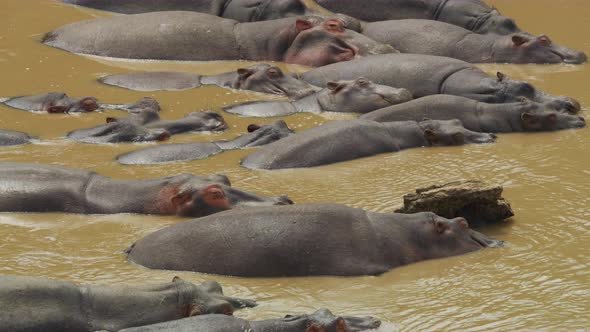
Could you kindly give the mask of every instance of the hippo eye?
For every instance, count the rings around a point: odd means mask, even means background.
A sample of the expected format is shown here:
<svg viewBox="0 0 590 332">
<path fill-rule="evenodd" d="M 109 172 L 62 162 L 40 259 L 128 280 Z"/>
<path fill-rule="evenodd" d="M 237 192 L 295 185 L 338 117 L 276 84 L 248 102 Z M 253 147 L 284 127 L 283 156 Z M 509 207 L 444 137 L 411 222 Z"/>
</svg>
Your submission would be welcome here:
<svg viewBox="0 0 590 332">
<path fill-rule="evenodd" d="M 538 38 L 539 43 L 543 46 L 550 46 L 552 43 L 550 39 L 547 36 L 543 35 Z"/>
<path fill-rule="evenodd" d="M 275 68 L 271 68 L 267 70 L 267 75 L 271 78 L 276 78 L 280 76 L 279 71 Z"/>
<path fill-rule="evenodd" d="M 370 83 L 370 81 L 364 78 L 361 78 L 357 80 L 357 82 L 360 86 L 365 87 L 369 85 Z"/>
<path fill-rule="evenodd" d="M 329 20 L 331 21 L 326 22 L 325 26 L 327 31 L 334 32 L 344 32 L 343 26 L 342 22 L 334 20 Z"/>
</svg>

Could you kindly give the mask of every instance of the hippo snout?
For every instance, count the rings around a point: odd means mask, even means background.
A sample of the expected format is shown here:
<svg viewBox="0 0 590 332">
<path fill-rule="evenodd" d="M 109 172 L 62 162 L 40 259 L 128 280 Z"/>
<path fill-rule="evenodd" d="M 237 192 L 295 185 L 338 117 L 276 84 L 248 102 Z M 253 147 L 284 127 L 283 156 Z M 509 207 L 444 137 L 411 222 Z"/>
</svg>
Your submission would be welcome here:
<svg viewBox="0 0 590 332">
<path fill-rule="evenodd" d="M 587 55 L 583 52 L 576 52 L 572 54 L 569 54 L 563 57 L 563 62 L 567 64 L 582 64 L 586 62 L 587 62 Z"/>
<path fill-rule="evenodd" d="M 483 248 L 492 247 L 492 248 L 497 247 L 502 247 L 504 244 L 504 242 L 500 240 L 495 240 L 487 236 L 482 233 L 469 229 L 469 234 L 472 240 L 478 244 Z"/>
</svg>

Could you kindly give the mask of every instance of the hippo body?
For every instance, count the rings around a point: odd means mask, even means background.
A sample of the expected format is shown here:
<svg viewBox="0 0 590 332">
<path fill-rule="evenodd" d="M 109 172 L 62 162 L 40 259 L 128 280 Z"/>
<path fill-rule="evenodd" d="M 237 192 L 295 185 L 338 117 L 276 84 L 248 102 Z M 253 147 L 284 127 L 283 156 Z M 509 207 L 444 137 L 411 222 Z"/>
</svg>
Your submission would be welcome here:
<svg viewBox="0 0 590 332">
<path fill-rule="evenodd" d="M 228 150 L 254 147 L 264 145 L 284 138 L 292 134 L 292 130 L 290 130 L 284 121 L 280 120 L 271 124 L 262 126 L 250 125 L 248 129 L 249 133 L 242 135 L 231 141 L 202 142 L 194 143 L 166 144 L 134 151 L 117 156 L 118 163 L 132 165 L 143 164 L 156 164 L 185 161 L 203 159 L 222 152 Z"/>
<path fill-rule="evenodd" d="M 521 31 L 512 19 L 502 16 L 497 9 L 489 7 L 483 0 L 369 0 L 365 1 L 351 0 L 315 0 L 318 4 L 331 11 L 350 15 L 362 20 L 373 22 L 404 19 L 420 19 L 435 20 L 459 26 L 479 34 L 485 34 L 490 33 L 504 35 Z"/>
<path fill-rule="evenodd" d="M 144 0 L 63 0 L 67 3 L 97 9 L 127 14 L 133 14 L 160 11 L 191 11 L 200 12 L 235 20 L 241 22 L 251 22 L 271 20 L 294 16 L 300 16 L 314 14 L 315 12 L 307 8 L 301 0 L 186 0 L 152 0 L 148 1 Z"/>
<path fill-rule="evenodd" d="M 561 96 L 553 96 L 537 89 L 529 83 L 510 79 L 500 72 L 496 78 L 490 76 L 472 64 L 457 59 L 428 55 L 404 54 L 385 54 L 370 56 L 343 64 L 333 64 L 310 70 L 302 75 L 302 79 L 311 84 L 323 87 L 330 81 L 354 79 L 358 77 L 364 77 L 378 84 L 408 89 L 415 98 L 436 94 L 447 94 L 461 96 L 487 103 L 503 103 L 520 101 L 524 97 L 543 104 L 554 109 L 574 113 L 580 112 L 581 107 L 580 103 L 572 98 Z"/>
<path fill-rule="evenodd" d="M 344 29 L 342 20 L 317 17 L 288 18 L 264 22 L 244 23 L 195 12 L 170 11 L 108 17 L 74 23 L 48 33 L 43 40 L 45 44 L 72 52 L 120 58 L 145 59 L 206 61 L 211 60 L 229 60 L 278 61 L 313 66 L 319 66 L 335 62 L 344 61 L 369 54 L 388 53 L 396 51 L 391 47 L 374 41 L 356 32 Z"/>
<path fill-rule="evenodd" d="M 292 314 L 280 319 L 272 319 L 257 321 L 248 321 L 236 317 L 216 314 L 200 316 L 135 328 L 125 329 L 119 332 L 191 332 L 195 331 L 204 332 L 294 332 L 314 331 L 335 332 L 347 332 L 371 330 L 378 328 L 382 322 L 372 317 L 356 317 L 336 316 L 327 309 L 320 309 L 311 314 L 293 316 Z M 315 330 L 308 329 L 314 325 Z"/>
<path fill-rule="evenodd" d="M 175 91 L 195 88 L 205 85 L 215 85 L 226 88 L 255 91 L 264 93 L 282 95 L 292 98 L 298 99 L 314 93 L 317 88 L 296 78 L 290 73 L 284 73 L 280 68 L 267 64 L 257 64 L 246 68 L 240 68 L 235 71 L 216 75 L 201 76 L 196 74 L 179 72 L 148 72 L 112 75 L 102 77 L 99 81 L 106 84 L 125 88 L 137 91 L 155 91 L 162 90 Z"/>
<path fill-rule="evenodd" d="M 31 142 L 31 138 L 28 134 L 21 132 L 9 130 L 0 130 L 0 146 L 11 146 L 27 144 Z"/>
<path fill-rule="evenodd" d="M 461 145 L 467 143 L 487 143 L 495 141 L 493 135 L 472 132 L 464 129 L 459 120 L 445 121 L 429 120 L 420 122 L 410 121 L 381 123 L 364 120 L 345 120 L 332 122 L 307 130 L 264 147 L 247 156 L 242 162 L 242 166 L 252 169 L 277 169 L 310 167 L 323 165 L 377 155 L 381 153 L 394 152 L 409 148 L 439 145 Z"/>
<path fill-rule="evenodd" d="M 460 120 L 465 128 L 472 131 L 481 132 L 501 133 L 539 131 L 548 131 L 564 129 L 581 128 L 585 126 L 585 118 L 548 109 L 543 105 L 526 99 L 518 103 L 495 104 L 489 104 L 462 97 L 449 95 L 433 95 L 417 99 L 403 104 L 385 108 L 360 116 L 359 119 L 381 122 L 402 121 L 419 121 L 425 118 L 436 120 L 449 120 L 456 119 Z"/>
<path fill-rule="evenodd" d="M 124 180 L 105 177 L 89 171 L 44 165 L 13 163 L 0 163 L 0 212 L 58 212 L 92 214 L 104 214 L 127 213 L 192 216 L 202 216 L 228 209 L 246 206 L 285 204 L 290 202 L 286 197 L 268 198 L 231 187 L 229 180 L 223 174 L 204 177 L 186 174 L 176 176 L 141 180 Z"/>
<path fill-rule="evenodd" d="M 498 244 L 482 234 L 469 229 L 466 221 L 461 218 L 449 220 L 430 213 L 408 214 L 379 214 L 335 204 L 304 204 L 275 208 L 256 208 L 244 210 L 238 213 L 226 212 L 174 225 L 155 232 L 139 240 L 127 250 L 129 260 L 149 268 L 192 271 L 225 275 L 251 277 L 305 276 L 331 275 L 345 276 L 382 274 L 396 267 L 428 259 L 440 258 L 467 253 Z"/>
<path fill-rule="evenodd" d="M 261 117 L 278 116 L 283 116 L 295 113 L 304 112 L 318 113 L 327 112 L 346 112 L 365 113 L 373 111 L 380 108 L 406 102 L 412 99 L 411 93 L 405 89 L 399 89 L 383 85 L 377 85 L 366 79 L 361 78 L 351 81 L 339 81 L 329 83 L 327 87 L 321 90 L 316 93 L 293 102 L 277 101 L 268 101 L 250 102 L 224 107 L 224 111 L 245 116 Z"/>
<path fill-rule="evenodd" d="M 362 33 L 377 41 L 391 45 L 402 53 L 427 54 L 454 58 L 473 63 L 561 63 L 580 64 L 586 62 L 586 57 L 584 53 L 555 44 L 545 35 L 537 37 L 522 33 L 515 33 L 507 35 L 497 35 L 491 34 L 481 35 L 451 24 L 429 20 L 417 19 L 406 19 L 367 23 L 363 25 Z"/>
<path fill-rule="evenodd" d="M 198 286 L 175 277 L 174 282 L 140 287 L 118 287 L 79 285 L 70 282 L 41 278 L 17 276 L 0 276 L 0 305 L 4 309 L 0 310 L 0 326 L 3 331 L 20 332 L 72 332 L 105 330 L 110 331 L 117 331 L 124 328 L 158 323 L 201 314 L 231 314 L 235 309 L 256 306 L 254 301 L 223 296 L 221 286 L 216 282 L 206 282 Z"/>
</svg>

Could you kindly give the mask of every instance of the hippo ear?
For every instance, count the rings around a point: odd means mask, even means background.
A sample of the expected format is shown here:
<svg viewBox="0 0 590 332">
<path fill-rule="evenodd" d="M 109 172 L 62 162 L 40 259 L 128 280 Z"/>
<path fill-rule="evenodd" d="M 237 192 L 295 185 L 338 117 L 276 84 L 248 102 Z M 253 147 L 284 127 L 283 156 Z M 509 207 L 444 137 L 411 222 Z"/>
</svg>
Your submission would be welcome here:
<svg viewBox="0 0 590 332">
<path fill-rule="evenodd" d="M 531 124 L 537 122 L 537 116 L 534 115 L 534 114 L 527 112 L 521 114 L 521 120 L 527 123 Z"/>
<path fill-rule="evenodd" d="M 224 209 L 229 209 L 230 205 L 225 193 L 221 187 L 221 186 L 214 184 L 209 186 L 202 190 L 202 197 L 205 203 L 210 206 L 217 208 Z"/>
<path fill-rule="evenodd" d="M 423 131 L 425 139 L 431 144 L 436 144 L 438 141 L 438 137 L 435 132 L 430 129 L 426 129 Z"/>
<path fill-rule="evenodd" d="M 440 234 L 441 234 L 450 229 L 450 227 L 448 223 L 440 220 L 435 220 L 434 224 L 436 232 Z"/>
<path fill-rule="evenodd" d="M 311 323 L 307 328 L 305 331 L 306 332 L 317 332 L 326 331 L 317 323 Z"/>
<path fill-rule="evenodd" d="M 174 276 L 172 280 L 172 282 L 180 282 L 184 280 L 178 276 Z"/>
<path fill-rule="evenodd" d="M 166 141 L 170 139 L 171 137 L 170 133 L 166 131 L 161 133 L 156 137 L 157 142 L 158 141 Z"/>
<path fill-rule="evenodd" d="M 261 126 L 257 124 L 250 124 L 249 126 L 248 124 L 247 130 L 250 134 L 251 133 L 261 128 Z"/>
<path fill-rule="evenodd" d="M 246 68 L 239 68 L 238 67 L 237 72 L 240 78 L 244 79 L 247 78 L 253 74 L 254 74 L 254 70 Z"/>
<path fill-rule="evenodd" d="M 306 19 L 301 18 L 296 20 L 296 29 L 298 33 L 305 30 L 311 29 L 313 26 L 312 22 Z"/>
<path fill-rule="evenodd" d="M 522 35 L 518 35 L 518 34 L 512 36 L 512 41 L 515 47 L 516 46 L 520 46 L 524 44 L 530 40 L 526 37 Z"/>
<path fill-rule="evenodd" d="M 497 76 L 499 82 L 502 82 L 506 77 L 506 75 L 505 74 L 501 72 L 497 72 L 496 76 Z"/>
</svg>

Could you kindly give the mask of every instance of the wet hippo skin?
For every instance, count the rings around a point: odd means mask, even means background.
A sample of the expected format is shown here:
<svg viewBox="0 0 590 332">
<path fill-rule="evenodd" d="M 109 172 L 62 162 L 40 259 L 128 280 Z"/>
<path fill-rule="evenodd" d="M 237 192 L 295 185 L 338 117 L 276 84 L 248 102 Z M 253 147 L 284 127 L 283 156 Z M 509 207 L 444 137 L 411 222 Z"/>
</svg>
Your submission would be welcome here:
<svg viewBox="0 0 590 332">
<path fill-rule="evenodd" d="M 89 171 L 44 165 L 2 162 L 0 166 L 0 212 L 56 212 L 96 214 L 130 213 L 190 216 L 202 216 L 229 209 L 248 206 L 258 206 L 293 203 L 285 196 L 275 197 L 265 197 L 231 187 L 229 179 L 223 175 L 215 175 L 204 177 L 189 174 L 142 180 L 124 180 L 105 177 Z"/>
<path fill-rule="evenodd" d="M 30 143 L 31 138 L 28 134 L 21 132 L 9 130 L 0 130 L 0 147 L 5 146 L 12 146 L 26 144 Z"/>
<path fill-rule="evenodd" d="M 282 207 L 256 208 L 233 212 L 229 211 L 174 225 L 155 232 L 139 240 L 127 250 L 129 260 L 149 268 L 169 270 L 182 270 L 245 277 L 311 276 L 324 275 L 351 276 L 358 275 L 377 275 L 388 271 L 393 268 L 429 259 L 441 258 L 468 253 L 501 243 L 469 228 L 464 218 L 458 218 L 450 220 L 431 213 L 405 214 L 379 214 L 335 204 L 303 204 Z"/>
<path fill-rule="evenodd" d="M 126 328 L 180 319 L 185 317 L 209 314 L 220 314 L 231 315 L 235 309 L 256 306 L 255 301 L 224 296 L 220 284 L 211 280 L 198 286 L 177 277 L 170 283 L 158 284 L 136 287 L 119 287 L 80 285 L 65 281 L 41 278 L 0 275 L 0 304 L 3 308 L 0 312 L 0 321 L 4 331 L 19 332 L 45 332 L 116 331 Z"/>
</svg>

